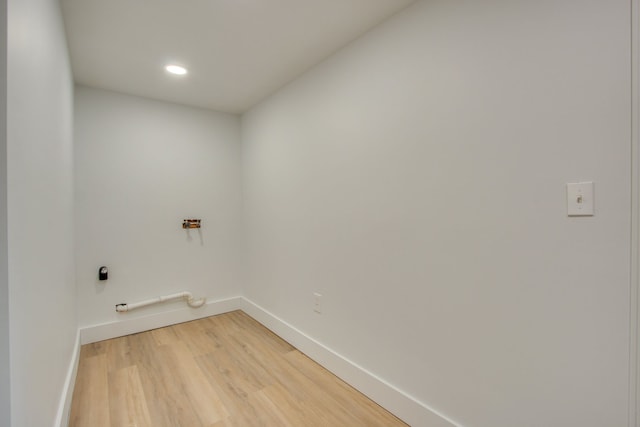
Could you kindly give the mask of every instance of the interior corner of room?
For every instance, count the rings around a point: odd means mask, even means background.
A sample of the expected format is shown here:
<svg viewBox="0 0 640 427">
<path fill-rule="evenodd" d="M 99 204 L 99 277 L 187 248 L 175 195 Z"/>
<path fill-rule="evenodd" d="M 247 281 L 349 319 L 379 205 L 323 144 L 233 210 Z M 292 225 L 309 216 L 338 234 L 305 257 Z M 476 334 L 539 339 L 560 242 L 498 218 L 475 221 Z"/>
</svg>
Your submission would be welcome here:
<svg viewBox="0 0 640 427">
<path fill-rule="evenodd" d="M 0 256 L 0 427 L 67 426 L 81 345 L 240 310 L 410 425 L 484 427 L 638 427 L 638 199 L 638 0 L 389 0 L 214 2 L 188 7 L 180 2 L 72 0 L 9 0 L 0 7 L 1 45 Z M 202 27 L 227 35 L 202 37 Z"/>
</svg>

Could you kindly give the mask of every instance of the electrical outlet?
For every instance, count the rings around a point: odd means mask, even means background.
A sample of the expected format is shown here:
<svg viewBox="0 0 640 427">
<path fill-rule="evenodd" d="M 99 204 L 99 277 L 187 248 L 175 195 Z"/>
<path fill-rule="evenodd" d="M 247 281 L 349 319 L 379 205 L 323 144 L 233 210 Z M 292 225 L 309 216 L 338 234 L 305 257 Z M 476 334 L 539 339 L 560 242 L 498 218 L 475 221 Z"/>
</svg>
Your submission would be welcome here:
<svg viewBox="0 0 640 427">
<path fill-rule="evenodd" d="M 313 294 L 314 298 L 314 309 L 313 309 L 317 314 L 321 314 L 322 312 L 322 295 L 316 292 L 316 293 Z"/>
</svg>

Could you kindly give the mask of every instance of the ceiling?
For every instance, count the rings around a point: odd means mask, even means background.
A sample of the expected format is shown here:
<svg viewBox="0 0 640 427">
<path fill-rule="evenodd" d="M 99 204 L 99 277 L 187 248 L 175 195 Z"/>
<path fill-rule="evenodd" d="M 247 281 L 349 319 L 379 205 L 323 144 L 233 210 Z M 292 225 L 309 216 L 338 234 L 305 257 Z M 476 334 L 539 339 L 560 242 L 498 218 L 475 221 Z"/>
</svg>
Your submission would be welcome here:
<svg viewBox="0 0 640 427">
<path fill-rule="evenodd" d="M 382 21 L 410 4 L 415 0 L 61 0 L 75 82 L 81 84 L 141 96 L 232 113 L 243 112 L 305 71 Z M 163 68 L 168 63 L 183 65 L 190 71 L 184 76 L 169 75 Z"/>
</svg>

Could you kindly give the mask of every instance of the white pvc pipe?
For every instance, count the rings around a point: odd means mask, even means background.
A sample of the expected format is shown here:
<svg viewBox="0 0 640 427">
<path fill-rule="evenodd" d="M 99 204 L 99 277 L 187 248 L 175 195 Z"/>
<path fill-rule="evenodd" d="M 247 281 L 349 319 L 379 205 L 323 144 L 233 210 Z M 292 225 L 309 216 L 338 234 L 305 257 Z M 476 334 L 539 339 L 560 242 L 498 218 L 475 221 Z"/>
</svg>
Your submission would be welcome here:
<svg viewBox="0 0 640 427">
<path fill-rule="evenodd" d="M 184 298 L 189 306 L 195 308 L 201 307 L 206 302 L 206 298 L 194 299 L 190 292 L 181 292 L 177 293 L 146 300 L 139 302 L 130 304 L 124 303 L 116 305 L 116 312 L 126 312 L 138 308 L 159 303 L 166 301 L 180 298 Z"/>
</svg>

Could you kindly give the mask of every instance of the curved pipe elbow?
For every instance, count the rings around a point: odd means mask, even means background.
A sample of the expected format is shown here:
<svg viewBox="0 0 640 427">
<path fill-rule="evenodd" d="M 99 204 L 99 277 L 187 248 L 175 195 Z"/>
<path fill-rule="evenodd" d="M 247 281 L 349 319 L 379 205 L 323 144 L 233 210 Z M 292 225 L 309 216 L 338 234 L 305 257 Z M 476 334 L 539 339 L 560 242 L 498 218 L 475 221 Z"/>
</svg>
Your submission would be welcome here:
<svg viewBox="0 0 640 427">
<path fill-rule="evenodd" d="M 201 298 L 196 300 L 195 301 L 193 297 L 191 297 L 187 299 L 187 303 L 190 307 L 194 308 L 198 308 L 204 305 L 206 301 L 206 298 Z"/>
</svg>

